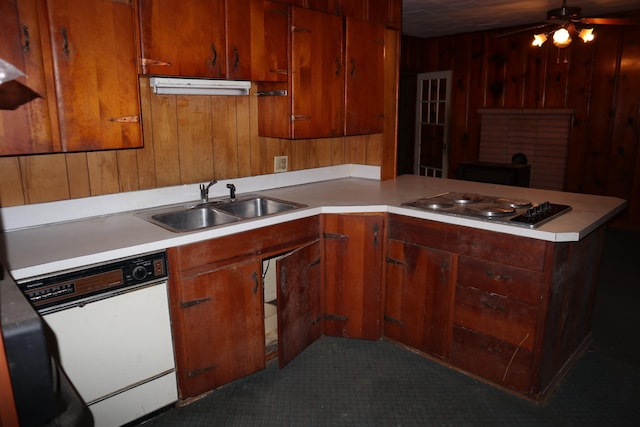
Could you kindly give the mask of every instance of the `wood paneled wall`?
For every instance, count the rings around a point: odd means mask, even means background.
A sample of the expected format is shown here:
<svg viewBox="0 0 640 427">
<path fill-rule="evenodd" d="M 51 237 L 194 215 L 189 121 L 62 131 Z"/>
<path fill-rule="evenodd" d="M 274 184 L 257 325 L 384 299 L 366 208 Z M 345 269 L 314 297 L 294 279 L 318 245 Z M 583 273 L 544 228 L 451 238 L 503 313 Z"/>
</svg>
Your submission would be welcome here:
<svg viewBox="0 0 640 427">
<path fill-rule="evenodd" d="M 495 30 L 427 39 L 402 37 L 401 68 L 404 78 L 409 74 L 445 70 L 453 70 L 450 169 L 454 174 L 459 162 L 478 160 L 480 129 L 479 108 L 571 108 L 575 111 L 566 166 L 565 191 L 615 196 L 629 200 L 629 205 L 622 218 L 625 225 L 640 228 L 640 27 L 601 26 L 595 29 L 596 41 L 586 45 L 578 38 L 566 49 L 557 49 L 549 42 L 541 48 L 531 47 L 532 32 L 503 37 L 495 37 L 507 32 Z M 401 111 L 415 111 L 415 99 L 401 99 Z M 640 16 L 640 10 L 631 12 L 625 16 Z"/>
<path fill-rule="evenodd" d="M 141 78 L 142 112 L 145 146 L 141 149 L 64 154 L 4 157 L 0 159 L 0 207 L 60 200 L 192 183 L 273 173 L 273 157 L 277 155 L 289 155 L 289 171 L 350 163 L 380 165 L 382 153 L 382 134 L 327 139 L 287 140 L 258 137 L 257 132 L 257 98 L 253 95 L 246 97 L 196 96 L 159 96 L 151 93 L 146 78 Z"/>
</svg>

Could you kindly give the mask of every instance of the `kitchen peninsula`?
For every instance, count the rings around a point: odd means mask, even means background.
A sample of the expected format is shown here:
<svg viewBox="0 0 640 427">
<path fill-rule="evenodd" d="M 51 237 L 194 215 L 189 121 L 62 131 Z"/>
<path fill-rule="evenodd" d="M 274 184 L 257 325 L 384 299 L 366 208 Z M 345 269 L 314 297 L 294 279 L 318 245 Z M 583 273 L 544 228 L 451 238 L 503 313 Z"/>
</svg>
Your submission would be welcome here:
<svg viewBox="0 0 640 427">
<path fill-rule="evenodd" d="M 239 195 L 249 192 L 307 205 L 289 212 L 186 233 L 174 233 L 144 220 L 134 213 L 144 208 L 197 200 L 197 185 L 125 195 L 101 196 L 102 200 L 74 201 L 3 209 L 5 255 L 12 275 L 17 280 L 169 248 L 169 295 L 175 300 L 178 285 L 186 284 L 183 270 L 198 275 L 204 271 L 195 260 L 188 266 L 175 261 L 182 254 L 208 253 L 220 242 L 259 242 L 247 248 L 247 260 L 275 254 L 276 249 L 286 251 L 303 249 L 309 252 L 309 266 L 320 263 L 324 269 L 324 299 L 318 300 L 320 320 L 312 333 L 369 339 L 387 338 L 418 351 L 428 357 L 535 400 L 546 397 L 589 343 L 591 309 L 605 223 L 625 207 L 624 199 L 408 175 L 384 182 L 371 178 L 371 169 L 343 168 L 339 172 L 318 170 L 284 176 L 271 188 L 259 187 L 259 179 L 233 179 Z M 448 192 L 466 193 L 568 205 L 572 210 L 536 228 L 520 227 L 484 219 L 455 216 L 411 207 L 404 203 Z M 180 381 L 184 346 L 185 330 L 173 329 L 181 400 L 194 397 Z M 50 212 L 56 223 L 20 224 L 28 212 Z M 224 181 L 212 187 L 212 199 L 226 197 Z M 91 218 L 74 217 L 81 207 L 91 209 Z M 124 200 L 122 212 L 113 211 L 114 199 Z M 349 276 L 344 281 L 327 269 L 338 269 Z M 279 235 L 292 239 L 290 245 L 278 246 Z M 173 300 L 171 314 L 174 321 L 180 317 Z M 216 260 L 202 260 L 203 266 L 216 264 Z M 350 265 L 335 259 L 344 255 Z M 211 390 L 220 384 L 208 383 Z"/>
</svg>

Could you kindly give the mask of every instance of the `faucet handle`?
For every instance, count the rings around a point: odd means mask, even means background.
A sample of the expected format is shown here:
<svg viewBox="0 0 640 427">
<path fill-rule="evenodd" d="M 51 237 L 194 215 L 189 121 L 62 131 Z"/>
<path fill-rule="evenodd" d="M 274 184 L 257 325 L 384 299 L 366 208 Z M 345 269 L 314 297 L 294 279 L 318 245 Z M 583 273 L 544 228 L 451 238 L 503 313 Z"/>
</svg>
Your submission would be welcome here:
<svg viewBox="0 0 640 427">
<path fill-rule="evenodd" d="M 231 200 L 235 200 L 236 196 L 235 194 L 236 188 L 234 184 L 230 183 L 225 186 L 230 190 L 230 198 Z"/>
</svg>

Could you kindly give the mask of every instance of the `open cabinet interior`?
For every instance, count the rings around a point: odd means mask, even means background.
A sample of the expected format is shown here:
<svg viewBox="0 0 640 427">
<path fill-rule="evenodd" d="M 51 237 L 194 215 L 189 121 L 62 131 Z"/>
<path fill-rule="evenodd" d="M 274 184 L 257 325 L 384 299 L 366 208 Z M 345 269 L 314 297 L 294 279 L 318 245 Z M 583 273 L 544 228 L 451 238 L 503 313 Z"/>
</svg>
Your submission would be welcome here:
<svg viewBox="0 0 640 427">
<path fill-rule="evenodd" d="M 262 264 L 263 293 L 264 309 L 265 350 L 265 360 L 268 361 L 278 356 L 278 346 L 277 291 L 276 261 L 284 255 L 280 255 L 272 258 L 263 259 Z"/>
</svg>

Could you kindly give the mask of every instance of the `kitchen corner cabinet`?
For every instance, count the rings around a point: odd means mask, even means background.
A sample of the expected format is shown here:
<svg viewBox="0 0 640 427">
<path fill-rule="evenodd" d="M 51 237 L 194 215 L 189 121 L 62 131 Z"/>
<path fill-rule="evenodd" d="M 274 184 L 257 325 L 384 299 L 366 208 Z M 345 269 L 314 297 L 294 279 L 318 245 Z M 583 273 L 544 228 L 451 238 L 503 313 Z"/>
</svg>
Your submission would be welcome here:
<svg viewBox="0 0 640 427">
<path fill-rule="evenodd" d="M 450 364 L 499 385 L 537 399 L 543 398 L 550 392 L 590 342 L 589 326 L 597 276 L 597 261 L 600 256 L 604 232 L 602 227 L 578 242 L 556 243 L 390 214 L 389 219 L 385 334 L 398 341 L 439 357 Z M 422 306 L 411 301 L 406 291 L 418 292 L 415 298 L 427 302 L 424 313 L 419 312 Z M 431 331 L 427 331 L 421 320 L 424 315 L 431 318 Z M 455 283 L 455 290 L 443 291 L 437 288 L 445 283 L 450 287 Z M 428 279 L 417 279 L 423 269 Z M 416 347 L 426 341 L 425 347 Z M 421 286 L 431 286 L 426 291 Z"/>
<path fill-rule="evenodd" d="M 417 242 L 410 236 L 406 237 L 411 240 L 401 241 L 391 238 L 387 240 L 385 309 L 384 314 L 384 332 L 386 336 L 396 341 L 429 354 L 445 359 L 449 359 L 451 344 L 451 320 L 452 306 L 455 284 L 457 257 L 452 253 L 424 246 L 426 242 Z"/>
<path fill-rule="evenodd" d="M 143 74 L 190 77 L 219 78 L 246 80 L 251 79 L 251 29 L 246 23 L 252 10 L 250 3 L 256 0 L 193 0 L 186 8 L 183 1 L 167 0 L 162 2 L 151 0 L 139 0 Z"/>
<path fill-rule="evenodd" d="M 168 249 L 169 271 L 169 298 L 176 359 L 179 399 L 194 397 L 229 382 L 265 368 L 265 355 L 262 268 L 262 259 L 292 251 L 318 240 L 319 218 L 313 217 Z M 316 265 L 312 245 L 310 249 L 293 252 L 299 257 L 293 261 L 282 261 L 286 267 L 280 277 L 286 284 L 278 290 L 292 295 L 289 299 L 293 305 L 307 298 L 310 304 L 316 299 L 320 283 L 316 268 L 304 266 L 311 264 Z M 292 343 L 287 342 L 300 334 L 311 337 L 318 333 L 317 326 L 307 325 L 308 331 L 303 333 L 303 320 L 284 318 L 282 327 L 291 329 L 282 331 L 283 337 L 278 340 L 284 354 L 293 357 L 309 344 L 300 344 L 300 339 Z M 285 307 L 279 306 L 279 310 L 289 313 L 296 312 L 297 307 L 287 308 L 284 296 Z M 307 314 L 312 317 L 313 309 Z"/>
<path fill-rule="evenodd" d="M 324 301 L 324 325 L 325 335 L 376 340 L 382 337 L 383 271 L 382 259 L 385 231 L 385 218 L 384 214 L 356 215 L 325 214 L 323 218 Z"/>
<path fill-rule="evenodd" d="M 344 135 L 374 134 L 383 132 L 384 116 L 384 26 L 347 17 L 346 22 L 345 65 L 345 104 Z"/>
<path fill-rule="evenodd" d="M 271 47 L 276 51 L 275 58 L 283 57 L 276 52 L 287 52 L 287 66 L 283 69 L 283 64 L 269 67 L 271 75 L 278 76 L 287 69 L 288 78 L 286 82 L 258 82 L 259 133 L 261 136 L 290 139 L 332 137 L 342 135 L 343 117 L 344 82 L 342 48 L 342 17 L 306 9 L 284 5 L 267 4 L 264 16 L 267 37 L 276 41 L 276 45 Z"/>
<path fill-rule="evenodd" d="M 60 151 L 67 152 L 142 147 L 138 90 L 135 34 L 136 16 L 132 3 L 96 0 L 77 2 L 69 0 L 50 0 L 33 2 L 18 2 L 18 26 L 11 27 L 19 33 L 12 38 L 18 37 L 23 48 L 24 65 L 28 71 L 34 71 L 33 87 L 46 101 L 50 116 L 48 121 L 42 116 L 45 106 L 36 107 L 29 121 L 36 127 L 40 139 L 46 133 L 47 121 L 51 126 L 51 152 Z M 25 154 L 24 145 L 29 146 L 29 141 L 14 141 L 14 150 L 3 148 L 1 154 Z M 39 140 L 33 152 L 46 152 L 47 143 Z M 41 83 L 40 75 L 44 76 L 44 88 Z M 40 62 L 43 70 L 35 69 Z M 18 108 L 30 110 L 27 105 Z M 31 85 L 32 81 L 27 79 L 26 84 Z"/>
</svg>

